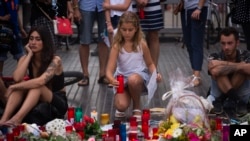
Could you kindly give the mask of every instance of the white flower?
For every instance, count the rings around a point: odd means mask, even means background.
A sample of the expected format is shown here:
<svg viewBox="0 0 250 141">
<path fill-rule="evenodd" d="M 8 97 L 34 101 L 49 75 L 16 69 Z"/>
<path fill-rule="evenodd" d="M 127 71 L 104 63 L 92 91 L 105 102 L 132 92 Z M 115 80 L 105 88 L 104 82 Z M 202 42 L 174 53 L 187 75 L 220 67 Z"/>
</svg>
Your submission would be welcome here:
<svg viewBox="0 0 250 141">
<path fill-rule="evenodd" d="M 178 138 L 182 133 L 183 132 L 182 129 L 178 128 L 173 131 L 173 136 L 172 134 L 173 138 Z"/>
</svg>

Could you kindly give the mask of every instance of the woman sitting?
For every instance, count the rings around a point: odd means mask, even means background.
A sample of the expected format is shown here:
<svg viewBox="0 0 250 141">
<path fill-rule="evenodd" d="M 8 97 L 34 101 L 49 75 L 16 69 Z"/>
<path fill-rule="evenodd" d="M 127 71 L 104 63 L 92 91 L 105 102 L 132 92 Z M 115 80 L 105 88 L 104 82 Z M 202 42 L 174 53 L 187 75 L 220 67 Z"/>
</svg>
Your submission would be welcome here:
<svg viewBox="0 0 250 141">
<path fill-rule="evenodd" d="M 48 31 L 43 26 L 33 27 L 30 32 L 28 38 L 29 38 L 28 43 L 25 47 L 27 54 L 21 57 L 13 74 L 14 81 L 17 83 L 9 86 L 5 94 L 7 101 L 5 109 L 0 121 L 0 124 L 5 125 L 16 125 L 24 122 L 24 118 L 41 102 L 46 104 L 49 109 L 45 109 L 41 107 L 37 110 L 53 111 L 57 113 L 53 114 L 49 113 L 46 114 L 51 115 L 47 120 L 43 120 L 41 124 L 49 121 L 55 118 L 63 117 L 66 112 L 68 107 L 66 94 L 64 86 L 64 78 L 62 62 L 60 57 L 55 55 L 54 52 L 52 40 Z M 23 82 L 23 79 L 27 72 L 30 78 L 29 80 Z M 31 117 L 27 119 L 29 123 L 29 119 L 35 119 Z M 38 117 L 44 115 L 35 115 Z"/>
</svg>

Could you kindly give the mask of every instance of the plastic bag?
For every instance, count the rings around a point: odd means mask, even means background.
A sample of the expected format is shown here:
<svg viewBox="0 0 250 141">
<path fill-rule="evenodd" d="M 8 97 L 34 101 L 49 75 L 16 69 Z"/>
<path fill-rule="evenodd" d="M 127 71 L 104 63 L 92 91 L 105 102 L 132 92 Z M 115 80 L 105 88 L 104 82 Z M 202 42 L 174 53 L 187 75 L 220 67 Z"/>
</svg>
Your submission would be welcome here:
<svg viewBox="0 0 250 141">
<path fill-rule="evenodd" d="M 188 90 L 185 89 L 193 86 L 190 85 L 190 77 L 184 77 L 179 67 L 176 71 L 170 74 L 170 83 L 171 91 L 170 91 L 166 93 L 162 96 L 162 100 L 165 100 L 171 96 L 172 96 L 168 103 L 167 107 L 166 108 L 166 114 L 169 118 L 172 114 L 180 123 L 192 124 L 197 117 L 199 117 L 202 125 L 205 125 L 209 129 L 209 125 L 207 116 L 207 112 L 211 110 L 213 106 L 205 99 L 203 97 L 199 96 L 192 91 Z"/>
</svg>

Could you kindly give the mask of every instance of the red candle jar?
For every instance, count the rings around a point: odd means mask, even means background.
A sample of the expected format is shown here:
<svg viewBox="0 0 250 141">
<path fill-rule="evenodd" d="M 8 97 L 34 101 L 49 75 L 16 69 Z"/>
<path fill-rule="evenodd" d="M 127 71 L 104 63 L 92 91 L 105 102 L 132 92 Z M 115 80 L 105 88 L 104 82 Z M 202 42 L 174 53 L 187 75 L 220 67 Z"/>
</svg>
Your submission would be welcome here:
<svg viewBox="0 0 250 141">
<path fill-rule="evenodd" d="M 128 136 L 129 141 L 137 141 L 138 140 L 137 137 L 137 132 L 130 132 L 129 131 Z"/>
<path fill-rule="evenodd" d="M 148 109 L 143 109 L 142 113 L 142 117 L 148 120 L 150 120 L 150 110 Z"/>
<path fill-rule="evenodd" d="M 220 117 L 216 117 L 215 119 L 216 123 L 216 130 L 222 130 L 222 119 Z"/>
<path fill-rule="evenodd" d="M 69 122 L 72 124 L 74 123 L 75 109 L 74 107 L 69 107 L 67 113 L 67 117 Z"/>
<path fill-rule="evenodd" d="M 145 17 L 145 15 L 144 8 L 139 8 L 139 12 L 138 10 L 139 14 L 139 18 L 141 19 L 144 19 Z"/>
<path fill-rule="evenodd" d="M 12 133 L 7 133 L 6 135 L 7 141 L 14 141 L 14 134 Z"/>
<path fill-rule="evenodd" d="M 119 86 L 117 88 L 117 93 L 119 94 L 120 92 L 120 94 L 124 92 L 124 76 L 120 74 L 121 75 L 117 75 L 117 81 L 119 82 Z"/>
</svg>

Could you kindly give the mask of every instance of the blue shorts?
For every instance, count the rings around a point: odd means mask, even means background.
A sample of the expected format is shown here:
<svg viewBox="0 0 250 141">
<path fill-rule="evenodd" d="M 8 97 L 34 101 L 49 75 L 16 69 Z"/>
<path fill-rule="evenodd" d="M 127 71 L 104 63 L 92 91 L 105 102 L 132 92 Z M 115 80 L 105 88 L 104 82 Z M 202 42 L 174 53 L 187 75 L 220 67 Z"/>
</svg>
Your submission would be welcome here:
<svg viewBox="0 0 250 141">
<path fill-rule="evenodd" d="M 13 58 L 17 60 L 24 55 L 23 47 L 21 38 L 17 38 L 15 41 L 15 44 L 9 49 L 11 50 L 8 50 L 0 51 L 0 61 L 4 61 L 7 60 L 8 56 L 7 55 L 9 51 L 13 56 Z"/>
<path fill-rule="evenodd" d="M 105 15 L 104 11 L 100 12 L 94 11 L 85 11 L 81 10 L 81 13 L 82 19 L 80 23 L 80 44 L 91 44 L 92 40 L 93 30 L 94 21 L 97 20 L 98 34 L 98 42 L 103 42 L 102 36 L 101 36 L 104 32 L 106 28 L 105 25 L 106 25 L 105 20 Z"/>
</svg>

